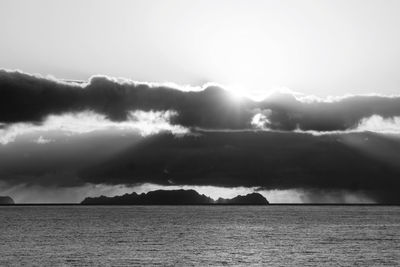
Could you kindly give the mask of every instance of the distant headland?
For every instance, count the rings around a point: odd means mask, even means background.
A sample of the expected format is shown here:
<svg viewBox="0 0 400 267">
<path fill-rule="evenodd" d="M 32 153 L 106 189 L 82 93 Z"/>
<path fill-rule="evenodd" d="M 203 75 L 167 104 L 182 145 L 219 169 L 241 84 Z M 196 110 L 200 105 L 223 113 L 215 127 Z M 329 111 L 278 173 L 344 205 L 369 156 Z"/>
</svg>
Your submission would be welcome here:
<svg viewBox="0 0 400 267">
<path fill-rule="evenodd" d="M 13 199 L 11 197 L 7 196 L 0 196 L 0 205 L 8 205 L 15 204 Z"/>
<path fill-rule="evenodd" d="M 200 194 L 194 190 L 157 190 L 155 191 L 151 191 L 147 193 L 138 194 L 134 192 L 133 193 L 120 196 L 109 197 L 103 196 L 93 198 L 89 197 L 84 199 L 80 204 L 87 205 L 268 205 L 269 203 L 267 199 L 258 193 L 253 193 L 228 199 L 219 198 L 218 200 L 214 200 L 211 198 L 204 195 Z"/>
</svg>

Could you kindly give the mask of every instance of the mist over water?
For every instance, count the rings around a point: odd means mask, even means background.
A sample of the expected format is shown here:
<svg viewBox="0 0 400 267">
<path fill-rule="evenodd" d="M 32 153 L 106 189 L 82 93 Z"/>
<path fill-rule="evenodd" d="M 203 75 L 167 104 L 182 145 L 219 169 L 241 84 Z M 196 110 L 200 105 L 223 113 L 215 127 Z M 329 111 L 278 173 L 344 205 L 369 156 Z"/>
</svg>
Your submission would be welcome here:
<svg viewBox="0 0 400 267">
<path fill-rule="evenodd" d="M 295 266 L 395 266 L 400 265 L 400 207 L 394 206 L 272 206 L 262 207 L 250 206 L 240 207 L 168 206 L 164 207 L 152 206 L 89 207 L 85 206 L 45 206 L 23 207 L 0 207 L 0 265 L 5 266 L 36 265 L 41 266 L 92 266 L 96 265 L 117 266 L 126 266 L 150 264 L 155 265 L 242 265 Z"/>
</svg>

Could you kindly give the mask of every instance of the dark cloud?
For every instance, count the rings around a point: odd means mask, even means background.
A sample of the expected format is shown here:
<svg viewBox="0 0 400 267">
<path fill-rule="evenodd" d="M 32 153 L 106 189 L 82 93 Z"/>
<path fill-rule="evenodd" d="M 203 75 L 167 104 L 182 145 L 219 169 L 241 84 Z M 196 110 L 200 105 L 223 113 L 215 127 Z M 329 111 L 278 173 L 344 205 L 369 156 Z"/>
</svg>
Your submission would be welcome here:
<svg viewBox="0 0 400 267">
<path fill-rule="evenodd" d="M 341 192 L 348 192 L 339 196 L 343 198 L 347 193 L 352 194 L 364 195 L 378 202 L 400 203 L 400 198 L 397 191 L 400 185 L 400 163 L 397 158 L 400 153 L 400 138 L 396 136 L 362 133 L 337 134 L 317 136 L 297 133 L 241 131 L 237 132 L 198 132 L 194 135 L 188 135 L 180 137 L 165 133 L 142 138 L 138 136 L 94 136 L 90 134 L 73 137 L 73 140 L 57 141 L 42 145 L 26 142 L 15 142 L 0 149 L 0 179 L 11 186 L 21 184 L 54 188 L 83 186 L 87 184 L 125 185 L 129 186 L 145 183 L 152 183 L 162 185 L 207 185 L 229 187 L 258 187 L 262 190 L 279 189 L 299 189 L 314 197 L 310 201 L 318 202 Z"/>
<path fill-rule="evenodd" d="M 330 102 L 322 102 L 314 101 L 309 103 L 305 103 L 297 100 L 293 95 L 287 94 L 278 94 L 267 99 L 260 103 L 258 107 L 272 111 L 269 117 L 270 122 L 268 126 L 273 129 L 286 130 L 295 130 L 293 129 L 320 131 L 341 131 L 356 128 L 360 120 L 374 115 L 378 115 L 384 118 L 390 118 L 396 116 L 400 116 L 400 97 L 370 96 L 353 96 L 344 98 Z"/>
<path fill-rule="evenodd" d="M 40 122 L 45 116 L 75 110 L 82 108 L 79 94 L 81 90 L 77 87 L 71 86 L 42 78 L 40 78 L 17 72 L 7 72 L 0 69 L 0 121 L 5 123 L 22 122 Z"/>
<path fill-rule="evenodd" d="M 208 185 L 232 187 L 240 186 L 249 187 L 261 187 L 267 189 L 289 189 L 298 188 L 308 190 L 364 192 L 378 202 L 400 202 L 397 189 L 400 185 L 400 164 L 380 157 L 374 157 L 373 150 L 376 142 L 391 146 L 393 151 L 400 153 L 400 140 L 387 138 L 381 135 L 366 133 L 314 136 L 305 134 L 262 132 L 238 132 L 234 133 L 208 132 L 197 136 L 188 136 L 177 138 L 169 134 L 164 134 L 146 138 L 144 141 L 109 161 L 84 171 L 80 175 L 87 181 L 92 183 L 131 184 L 148 182 L 165 185 Z M 353 141 L 359 139 L 365 147 L 369 147 L 372 153 L 363 153 Z"/>
<path fill-rule="evenodd" d="M 368 96 L 347 97 L 333 102 L 317 102 L 305 103 L 288 94 L 278 94 L 258 103 L 245 98 L 240 101 L 233 100 L 227 91 L 219 87 L 210 86 L 199 92 L 186 92 L 165 86 L 116 81 L 105 77 L 93 77 L 89 83 L 70 83 L 37 77 L 17 72 L 0 71 L 0 130 L 19 122 L 41 123 L 49 115 L 90 110 L 105 115 L 113 121 L 127 120 L 129 112 L 134 110 L 155 111 L 175 110 L 177 114 L 170 123 L 191 128 L 190 134 L 180 137 L 169 134 L 160 134 L 143 138 L 138 135 L 98 137 L 92 133 L 73 138 L 84 138 L 70 143 L 57 141 L 40 145 L 19 141 L 2 147 L 0 151 L 0 180 L 12 185 L 22 184 L 58 187 L 68 187 L 81 186 L 87 183 L 108 185 L 151 183 L 163 185 L 208 185 L 232 187 L 240 186 L 264 189 L 300 189 L 311 192 L 353 192 L 366 195 L 380 202 L 400 202 L 397 189 L 400 185 L 400 163 L 397 158 L 400 153 L 400 139 L 395 136 L 366 133 L 346 133 L 315 136 L 291 131 L 296 129 L 319 131 L 341 131 L 356 128 L 361 119 L 376 115 L 386 118 L 400 116 L 400 97 Z M 250 129 L 253 116 L 259 113 L 263 114 L 266 127 L 282 131 L 254 131 Z"/>
<path fill-rule="evenodd" d="M 117 121 L 126 120 L 131 110 L 156 111 L 174 110 L 178 112 L 178 116 L 174 119 L 172 123 L 190 127 L 219 128 L 228 128 L 237 129 L 250 127 L 251 113 L 251 101 L 247 100 L 241 103 L 229 102 L 229 93 L 219 87 L 211 86 L 200 92 L 186 92 L 162 86 L 151 86 L 147 84 L 119 83 L 104 77 L 93 77 L 87 85 L 67 84 L 32 76 L 17 72 L 0 71 L 0 122 L 6 123 L 25 122 L 41 122 L 47 115 L 90 110 L 106 115 L 109 119 Z"/>
<path fill-rule="evenodd" d="M 174 110 L 179 114 L 173 118 L 172 123 L 188 127 L 193 127 L 209 129 L 246 129 L 251 128 L 251 119 L 256 113 L 260 112 L 268 115 L 265 126 L 277 130 L 292 130 L 296 129 L 322 131 L 330 131 L 345 130 L 355 128 L 361 119 L 375 114 L 387 118 L 400 115 L 400 97 L 368 96 L 356 96 L 344 98 L 333 102 L 319 102 L 305 103 L 288 94 L 278 94 L 260 102 L 255 102 L 245 98 L 240 101 L 234 101 L 226 90 L 216 86 L 210 86 L 199 92 L 185 92 L 165 86 L 142 83 L 120 82 L 104 77 L 93 77 L 88 84 L 66 83 L 33 76 L 17 72 L 0 71 L 0 123 L 30 122 L 39 123 L 48 115 L 89 110 L 106 115 L 109 119 L 117 121 L 126 120 L 130 110 L 157 111 Z"/>
<path fill-rule="evenodd" d="M 23 184 L 29 186 L 56 187 L 70 187 L 81 186 L 87 183 L 78 176 L 78 171 L 92 165 L 96 165 L 106 160 L 110 160 L 127 148 L 140 141 L 142 138 L 138 133 L 134 133 L 116 132 L 106 132 L 102 132 L 69 136 L 61 136 L 57 134 L 51 135 L 52 142 L 44 144 L 38 144 L 31 141 L 35 136 L 27 140 L 21 139 L 0 148 L 0 186 L 2 181 L 5 182 L 11 186 Z"/>
</svg>

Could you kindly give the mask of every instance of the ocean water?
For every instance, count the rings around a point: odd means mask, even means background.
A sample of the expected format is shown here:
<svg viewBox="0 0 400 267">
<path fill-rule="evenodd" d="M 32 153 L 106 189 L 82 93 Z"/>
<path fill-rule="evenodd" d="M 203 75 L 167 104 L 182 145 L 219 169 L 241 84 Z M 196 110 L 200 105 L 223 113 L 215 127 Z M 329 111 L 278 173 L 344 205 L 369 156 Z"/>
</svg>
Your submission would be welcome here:
<svg viewBox="0 0 400 267">
<path fill-rule="evenodd" d="M 210 265 L 216 266 L 233 265 L 284 266 L 400 266 L 400 207 L 385 206 L 137 206 L 21 206 L 17 207 L 0 207 L 0 266 L 96 266 L 169 265 L 173 266 Z"/>
</svg>

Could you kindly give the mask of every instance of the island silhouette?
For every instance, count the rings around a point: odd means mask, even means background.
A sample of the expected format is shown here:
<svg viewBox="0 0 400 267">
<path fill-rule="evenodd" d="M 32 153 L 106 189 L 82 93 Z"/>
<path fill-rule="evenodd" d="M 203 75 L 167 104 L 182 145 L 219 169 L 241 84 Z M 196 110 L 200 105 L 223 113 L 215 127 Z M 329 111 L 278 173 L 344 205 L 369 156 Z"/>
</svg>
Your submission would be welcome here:
<svg viewBox="0 0 400 267">
<path fill-rule="evenodd" d="M 15 204 L 13 199 L 11 197 L 7 196 L 0 196 L 0 205 L 8 205 Z"/>
<path fill-rule="evenodd" d="M 185 190 L 182 189 L 178 190 L 157 190 L 146 193 L 138 194 L 134 192 L 130 194 L 125 194 L 120 196 L 108 197 L 104 196 L 96 197 L 86 197 L 80 204 L 87 205 L 265 205 L 269 204 L 268 200 L 259 193 L 251 193 L 244 196 L 239 195 L 239 196 L 229 199 L 220 198 L 216 200 L 199 193 L 194 190 Z"/>
</svg>

